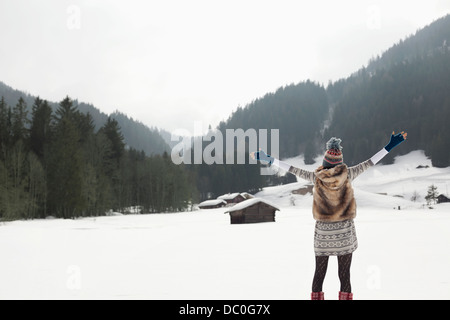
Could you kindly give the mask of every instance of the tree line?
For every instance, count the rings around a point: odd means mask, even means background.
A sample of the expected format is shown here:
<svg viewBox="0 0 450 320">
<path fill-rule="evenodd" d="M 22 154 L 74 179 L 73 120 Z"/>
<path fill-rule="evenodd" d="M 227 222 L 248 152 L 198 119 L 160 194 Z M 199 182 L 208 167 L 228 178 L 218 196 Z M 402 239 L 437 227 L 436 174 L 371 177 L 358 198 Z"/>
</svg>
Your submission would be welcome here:
<svg viewBox="0 0 450 320">
<path fill-rule="evenodd" d="M 29 116 L 25 100 L 20 98 L 14 107 L 9 106 L 2 97 L 0 101 L 0 218 L 5 220 L 43 218 L 49 215 L 61 218 L 104 215 L 111 210 L 124 212 L 130 207 L 139 205 L 142 212 L 157 212 L 185 210 L 196 195 L 189 173 L 184 167 L 174 165 L 167 154 L 148 156 L 142 151 L 126 147 L 120 128 L 116 120 L 109 118 L 100 129 L 96 130 L 93 120 L 89 113 L 82 113 L 68 96 L 60 102 L 57 109 L 54 113 L 48 102 L 39 98 L 35 99 Z"/>
<path fill-rule="evenodd" d="M 161 134 L 161 130 L 155 127 L 149 127 L 141 122 L 118 111 L 114 111 L 113 113 L 107 114 L 98 109 L 94 105 L 73 99 L 72 103 L 77 106 L 78 111 L 85 114 L 89 113 L 95 126 L 96 131 L 100 129 L 106 122 L 108 118 L 115 119 L 119 125 L 126 145 L 138 150 L 143 150 L 149 156 L 157 154 L 162 154 L 166 151 L 169 152 L 170 148 L 164 139 Z M 13 89 L 0 81 L 0 97 L 3 96 L 6 104 L 14 106 L 21 97 L 27 107 L 27 111 L 30 116 L 32 112 L 31 107 L 34 103 L 36 97 L 19 90 Z M 48 104 L 54 112 L 59 108 L 59 102 L 55 102 L 49 101 Z"/>
</svg>

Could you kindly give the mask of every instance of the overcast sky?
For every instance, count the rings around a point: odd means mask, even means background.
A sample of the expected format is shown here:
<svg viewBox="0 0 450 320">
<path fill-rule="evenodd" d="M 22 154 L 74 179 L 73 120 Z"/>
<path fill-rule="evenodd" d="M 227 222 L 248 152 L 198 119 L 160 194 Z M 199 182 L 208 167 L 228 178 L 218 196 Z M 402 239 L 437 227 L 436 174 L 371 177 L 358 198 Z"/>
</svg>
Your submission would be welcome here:
<svg viewBox="0 0 450 320">
<path fill-rule="evenodd" d="M 205 128 L 210 124 L 214 127 L 240 105 L 244 106 L 254 99 L 285 85 L 310 79 L 323 84 L 346 77 L 367 63 L 371 57 L 378 55 L 402 39 L 450 12 L 450 0 L 391 1 L 339 0 L 291 0 L 228 0 L 224 1 L 208 0 L 120 0 L 0 0 L 0 80 L 15 88 L 51 101 L 60 101 L 66 96 L 93 104 L 106 114 L 118 110 L 146 124 L 172 131 L 178 128 L 193 130 L 195 121 L 203 121 Z"/>
</svg>

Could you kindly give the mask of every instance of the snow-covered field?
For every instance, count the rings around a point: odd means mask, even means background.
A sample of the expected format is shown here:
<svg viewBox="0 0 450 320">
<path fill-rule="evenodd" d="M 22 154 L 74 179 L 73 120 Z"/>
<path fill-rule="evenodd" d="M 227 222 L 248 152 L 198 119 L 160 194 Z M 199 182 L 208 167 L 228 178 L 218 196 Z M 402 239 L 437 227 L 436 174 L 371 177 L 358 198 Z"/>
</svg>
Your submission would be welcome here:
<svg viewBox="0 0 450 320">
<path fill-rule="evenodd" d="M 314 224 L 311 211 L 312 195 L 292 195 L 291 191 L 302 186 L 304 181 L 293 184 L 265 189 L 257 195 L 279 206 L 275 223 L 231 225 L 225 209 L 201 210 L 187 213 L 114 216 L 73 220 L 37 220 L 0 223 L 0 299 L 309 299 L 314 268 L 313 238 Z M 421 151 L 397 158 L 395 164 L 371 168 L 354 182 L 358 211 L 356 222 L 359 245 L 352 262 L 352 284 L 355 299 L 450 299 L 450 203 L 434 205 L 432 210 L 423 205 L 428 186 L 435 183 L 439 192 L 447 195 L 450 182 L 450 168 L 443 169 L 433 168 Z M 336 258 L 331 257 L 324 285 L 325 299 L 337 299 L 339 288 Z M 421 197 L 415 202 L 409 201 L 415 192 Z M 417 165 L 429 165 L 430 168 L 416 169 Z M 297 164 L 304 166 L 299 159 L 290 159 Z"/>
</svg>

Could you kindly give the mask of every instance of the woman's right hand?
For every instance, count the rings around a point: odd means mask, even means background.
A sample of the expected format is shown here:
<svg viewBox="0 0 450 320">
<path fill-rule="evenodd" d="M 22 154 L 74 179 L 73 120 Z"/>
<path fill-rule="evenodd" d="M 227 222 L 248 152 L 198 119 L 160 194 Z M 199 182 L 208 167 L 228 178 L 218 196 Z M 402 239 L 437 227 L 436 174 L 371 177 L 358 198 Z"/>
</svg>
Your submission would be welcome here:
<svg viewBox="0 0 450 320">
<path fill-rule="evenodd" d="M 258 160 L 263 163 L 271 165 L 273 163 L 274 159 L 272 156 L 268 155 L 261 149 L 259 151 L 250 153 L 250 156 L 254 159 Z"/>
</svg>

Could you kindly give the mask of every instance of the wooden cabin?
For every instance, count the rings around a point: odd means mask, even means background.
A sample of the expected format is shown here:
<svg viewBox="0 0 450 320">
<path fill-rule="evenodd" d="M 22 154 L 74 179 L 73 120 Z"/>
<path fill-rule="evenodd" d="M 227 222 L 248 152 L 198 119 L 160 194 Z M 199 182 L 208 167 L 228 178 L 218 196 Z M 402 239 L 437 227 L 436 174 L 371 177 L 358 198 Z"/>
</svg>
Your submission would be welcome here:
<svg viewBox="0 0 450 320">
<path fill-rule="evenodd" d="M 254 198 L 255 197 L 251 194 L 246 192 L 244 192 L 240 194 L 243 198 L 247 200 L 248 199 Z"/>
<path fill-rule="evenodd" d="M 239 203 L 247 199 L 241 194 L 239 193 L 233 193 L 231 194 L 226 194 L 218 197 L 217 199 L 223 200 L 227 202 L 227 204 L 234 204 Z"/>
<path fill-rule="evenodd" d="M 223 207 L 227 205 L 227 202 L 223 200 L 219 199 L 215 199 L 211 200 L 207 200 L 203 202 L 198 205 L 200 209 L 208 209 L 219 208 Z"/>
<path fill-rule="evenodd" d="M 437 197 L 437 201 L 438 205 L 440 203 L 445 203 L 450 202 L 450 199 L 444 195 L 442 194 Z"/>
<path fill-rule="evenodd" d="M 275 222 L 275 212 L 280 210 L 279 208 L 268 202 L 259 198 L 253 198 L 241 202 L 231 207 L 224 213 L 230 213 L 230 220 L 231 224 L 257 223 L 262 222 Z"/>
</svg>

